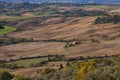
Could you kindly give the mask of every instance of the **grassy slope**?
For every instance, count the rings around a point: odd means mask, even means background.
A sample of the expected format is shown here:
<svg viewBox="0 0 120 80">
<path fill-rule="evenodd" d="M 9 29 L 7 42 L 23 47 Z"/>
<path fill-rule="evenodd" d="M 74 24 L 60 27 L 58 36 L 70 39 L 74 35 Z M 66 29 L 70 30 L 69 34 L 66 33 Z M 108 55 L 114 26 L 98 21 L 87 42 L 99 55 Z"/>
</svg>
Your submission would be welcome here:
<svg viewBox="0 0 120 80">
<path fill-rule="evenodd" d="M 4 26 L 4 29 L 0 29 L 0 34 L 6 34 L 14 31 L 18 29 L 12 27 L 6 26 Z"/>
<path fill-rule="evenodd" d="M 47 58 L 38 58 L 34 59 L 30 59 L 24 60 L 15 61 L 7 63 L 5 64 L 15 64 L 19 66 L 28 67 L 29 67 L 33 64 L 35 64 L 39 63 L 43 61 L 47 61 Z"/>
</svg>

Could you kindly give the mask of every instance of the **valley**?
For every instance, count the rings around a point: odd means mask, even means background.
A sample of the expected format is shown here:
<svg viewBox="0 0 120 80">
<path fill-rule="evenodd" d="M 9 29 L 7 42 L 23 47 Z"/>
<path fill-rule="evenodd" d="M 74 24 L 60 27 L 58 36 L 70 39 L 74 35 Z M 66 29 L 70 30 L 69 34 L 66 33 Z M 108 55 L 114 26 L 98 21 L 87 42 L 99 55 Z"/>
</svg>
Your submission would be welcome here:
<svg viewBox="0 0 120 80">
<path fill-rule="evenodd" d="M 115 64 L 119 62 L 118 57 L 119 59 L 120 51 L 120 29 L 119 10 L 120 6 L 116 5 L 103 5 L 89 5 L 91 4 L 83 5 L 72 5 L 65 4 L 67 5 L 61 4 L 51 4 L 39 5 L 35 6 L 35 4 L 24 3 L 24 4 L 20 3 L 19 6 L 27 4 L 25 8 L 20 10 L 17 14 L 17 10 L 12 6 L 18 6 L 14 2 L 9 10 L 8 7 L 5 8 L 6 12 L 0 12 L 1 13 L 0 18 L 0 25 L 4 27 L 3 29 L 1 26 L 0 33 L 0 72 L 2 71 L 6 71 L 14 75 L 24 75 L 24 77 L 28 77 L 33 78 L 36 76 L 41 77 L 39 76 L 45 77 L 41 74 L 45 74 L 43 70 L 47 70 L 51 72 L 58 71 L 64 71 L 64 67 L 66 70 L 68 66 L 70 63 L 73 67 L 74 65 L 75 60 L 79 63 L 83 63 L 88 61 L 88 65 L 93 59 L 93 64 L 95 59 L 95 61 L 97 61 L 108 60 L 113 61 L 117 60 Z M 98 21 L 98 23 L 95 23 L 99 17 L 103 22 Z M 32 5 L 32 9 L 28 8 L 28 7 Z M 112 21 L 116 21 L 117 19 L 117 24 Z M 10 11 L 11 9 L 15 11 L 14 12 Z M 105 65 L 110 65 L 106 63 Z M 76 63 L 75 63 L 76 66 L 78 64 Z M 42 80 L 46 80 L 44 79 L 39 79 Z M 117 13 L 117 17 L 116 19 L 116 15 Z M 110 21 L 109 23 L 109 19 L 110 17 Z M 27 11 L 24 10 L 29 10 Z M 85 65 L 87 64 L 86 62 Z M 90 65 L 91 67 L 91 62 Z"/>
</svg>

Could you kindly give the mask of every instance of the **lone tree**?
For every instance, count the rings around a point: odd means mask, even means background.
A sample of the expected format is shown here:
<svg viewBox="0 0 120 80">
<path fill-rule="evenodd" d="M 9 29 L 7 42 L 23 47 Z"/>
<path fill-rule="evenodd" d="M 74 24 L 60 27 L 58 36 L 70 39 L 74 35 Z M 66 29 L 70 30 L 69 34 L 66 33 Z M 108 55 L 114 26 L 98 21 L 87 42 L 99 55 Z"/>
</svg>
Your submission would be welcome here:
<svg viewBox="0 0 120 80">
<path fill-rule="evenodd" d="M 4 29 L 5 28 L 1 25 L 0 24 L 0 29 Z M 8 34 L 4 34 L 4 37 L 8 36 L 6 35 Z"/>
<path fill-rule="evenodd" d="M 52 56 L 48 55 L 48 61 L 51 61 L 51 58 L 50 57 Z"/>
<path fill-rule="evenodd" d="M 1 24 L 0 27 L 0 29 L 3 29 L 4 28 Z"/>
<path fill-rule="evenodd" d="M 68 63 L 67 61 L 66 66 L 69 67 L 70 65 L 69 61 Z"/>
<path fill-rule="evenodd" d="M 59 70 L 60 70 L 64 67 L 63 66 L 61 63 L 59 66 Z"/>
</svg>

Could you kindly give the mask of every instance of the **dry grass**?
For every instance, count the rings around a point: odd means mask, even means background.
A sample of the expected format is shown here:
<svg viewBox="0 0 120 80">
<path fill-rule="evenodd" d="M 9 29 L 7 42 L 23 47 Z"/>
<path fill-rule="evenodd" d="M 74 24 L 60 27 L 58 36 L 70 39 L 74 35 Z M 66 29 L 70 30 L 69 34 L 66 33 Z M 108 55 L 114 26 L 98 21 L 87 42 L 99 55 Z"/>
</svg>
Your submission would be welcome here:
<svg viewBox="0 0 120 80">
<path fill-rule="evenodd" d="M 22 75 L 26 77 L 31 77 L 40 76 L 42 74 L 40 74 L 42 69 L 49 68 L 47 67 L 39 67 L 35 68 L 26 68 L 15 70 L 12 72 L 10 73 L 18 75 Z"/>
</svg>

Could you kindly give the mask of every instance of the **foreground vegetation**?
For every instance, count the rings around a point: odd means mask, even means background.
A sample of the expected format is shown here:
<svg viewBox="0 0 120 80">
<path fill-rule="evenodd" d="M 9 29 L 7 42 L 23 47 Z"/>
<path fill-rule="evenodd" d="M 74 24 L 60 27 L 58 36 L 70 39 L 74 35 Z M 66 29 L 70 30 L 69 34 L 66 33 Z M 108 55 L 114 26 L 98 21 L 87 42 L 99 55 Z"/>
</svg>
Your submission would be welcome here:
<svg viewBox="0 0 120 80">
<path fill-rule="evenodd" d="M 36 77 L 29 79 L 19 75 L 15 76 L 5 72 L 0 72 L 0 80 L 10 80 L 10 78 L 14 80 L 120 80 L 120 56 L 115 56 L 109 57 L 105 56 L 107 57 L 100 59 L 101 58 L 93 59 L 85 60 L 74 62 L 68 64 L 67 62 L 66 67 L 64 67 L 63 69 L 62 64 L 59 69 L 49 69 L 51 68 L 43 69 L 41 72 L 41 76 Z M 5 76 L 7 77 L 4 77 Z M 7 79 L 4 79 L 5 78 Z"/>
<path fill-rule="evenodd" d="M 57 70 L 56 72 L 52 72 L 44 75 L 40 77 L 35 78 L 34 80 L 120 80 L 120 56 L 118 56 L 116 57 L 106 58 L 102 59 L 98 59 L 86 60 L 78 62 L 73 62 L 70 66 L 66 67 L 61 70 Z"/>
</svg>

